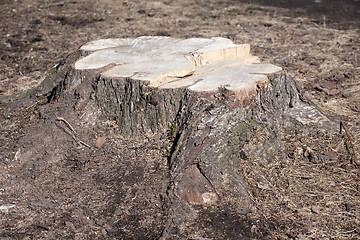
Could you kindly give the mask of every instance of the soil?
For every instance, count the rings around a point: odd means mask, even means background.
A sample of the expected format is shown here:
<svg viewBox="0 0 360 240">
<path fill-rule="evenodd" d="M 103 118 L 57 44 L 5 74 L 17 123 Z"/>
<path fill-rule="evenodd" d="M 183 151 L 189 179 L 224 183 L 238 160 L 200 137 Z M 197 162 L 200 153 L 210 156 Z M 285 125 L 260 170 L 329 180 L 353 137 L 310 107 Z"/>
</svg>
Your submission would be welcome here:
<svg viewBox="0 0 360 240">
<path fill-rule="evenodd" d="M 196 213 L 202 221 L 190 224 L 185 232 L 194 239 L 360 239 L 360 173 L 358 164 L 360 153 L 360 3 L 356 0 L 286 1 L 196 0 L 173 1 L 109 0 L 85 1 L 70 0 L 60 1 L 0 0 L 0 57 L 0 239 L 159 239 L 166 224 L 167 204 L 164 200 L 168 175 L 167 158 L 169 143 L 164 137 L 161 143 L 145 136 L 125 138 L 119 134 L 115 121 L 97 122 L 90 118 L 82 119 L 82 113 L 96 110 L 92 106 L 80 103 L 74 108 L 68 109 L 66 121 L 56 120 L 67 106 L 74 106 L 72 102 L 48 103 L 47 97 L 29 98 L 33 91 L 53 70 L 60 62 L 86 42 L 103 38 L 120 38 L 156 35 L 184 38 L 197 37 L 227 37 L 238 43 L 249 43 L 252 47 L 252 54 L 260 57 L 265 62 L 273 63 L 286 69 L 300 85 L 304 97 L 342 126 L 342 131 L 337 134 L 318 131 L 308 132 L 296 131 L 281 136 L 287 144 L 284 152 L 286 157 L 270 164 L 260 159 L 249 159 L 243 152 L 240 171 L 248 182 L 255 208 L 247 214 L 238 215 L 227 205 L 219 209 L 199 208 Z M 67 121 L 73 126 L 82 142 L 68 131 Z"/>
</svg>

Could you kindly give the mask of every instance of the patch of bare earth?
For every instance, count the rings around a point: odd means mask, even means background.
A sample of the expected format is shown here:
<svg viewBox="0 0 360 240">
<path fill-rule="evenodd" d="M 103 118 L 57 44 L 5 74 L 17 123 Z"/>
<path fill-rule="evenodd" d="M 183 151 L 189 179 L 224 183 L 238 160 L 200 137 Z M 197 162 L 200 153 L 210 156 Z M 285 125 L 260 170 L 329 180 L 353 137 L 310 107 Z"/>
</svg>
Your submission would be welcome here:
<svg viewBox="0 0 360 240">
<path fill-rule="evenodd" d="M 85 239 L 154 239 L 161 235 L 163 221 L 166 216 L 166 205 L 163 201 L 167 175 L 166 142 L 154 142 L 144 136 L 136 139 L 123 139 L 117 132 L 114 122 L 93 122 L 89 119 L 81 119 L 84 109 L 72 109 L 72 119 L 66 119 L 74 128 L 84 143 L 99 147 L 89 149 L 62 129 L 67 129 L 65 122 L 55 121 L 58 109 L 42 111 L 45 101 L 30 102 L 19 100 L 44 79 L 49 71 L 70 53 L 88 41 L 103 38 L 135 37 L 145 35 L 162 35 L 182 38 L 197 37 L 227 37 L 238 43 L 251 43 L 253 53 L 265 62 L 273 63 L 286 69 L 301 86 L 305 98 L 317 106 L 339 123 L 338 134 L 315 131 L 309 133 L 299 129 L 281 137 L 288 143 L 283 155 L 270 162 L 242 155 L 239 168 L 250 187 L 255 210 L 245 216 L 233 216 L 225 211 L 224 215 L 213 216 L 210 208 L 203 211 L 203 224 L 209 236 L 221 236 L 220 231 L 235 232 L 233 225 L 250 232 L 248 238 L 267 235 L 274 239 L 356 239 L 360 237 L 360 174 L 359 170 L 360 152 L 360 31 L 358 19 L 338 18 L 329 12 L 314 11 L 308 14 L 307 9 L 300 6 L 288 8 L 236 1 L 179 1 L 101 0 L 97 1 L 3 0 L 0 4 L 0 205 L 0 239 L 62 239 L 66 238 Z M 354 16 L 359 12 L 358 1 L 348 1 L 342 6 Z M 42 145 L 40 152 L 25 152 L 21 149 Z M 93 128 L 92 132 L 81 132 L 84 126 Z M 249 150 L 258 143 L 254 141 L 246 145 Z"/>
</svg>

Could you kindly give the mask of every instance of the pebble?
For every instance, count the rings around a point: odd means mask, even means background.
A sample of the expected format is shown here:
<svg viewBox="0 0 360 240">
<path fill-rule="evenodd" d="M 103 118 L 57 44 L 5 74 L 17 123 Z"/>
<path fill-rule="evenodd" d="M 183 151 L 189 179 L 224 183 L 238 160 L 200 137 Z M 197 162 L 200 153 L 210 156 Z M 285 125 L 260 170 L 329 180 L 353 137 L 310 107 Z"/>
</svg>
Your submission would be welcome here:
<svg viewBox="0 0 360 240">
<path fill-rule="evenodd" d="M 312 212 L 316 214 L 320 214 L 320 208 L 317 206 L 312 206 L 311 209 Z"/>
<path fill-rule="evenodd" d="M 36 115 L 34 114 L 32 114 L 29 119 L 31 121 L 33 121 L 36 117 Z"/>
<path fill-rule="evenodd" d="M 348 212 L 352 210 L 352 204 L 347 202 L 348 203 L 345 203 L 346 212 L 347 210 Z"/>
<path fill-rule="evenodd" d="M 349 93 L 343 93 L 342 96 L 343 98 L 347 98 L 351 97 L 351 94 Z"/>
</svg>

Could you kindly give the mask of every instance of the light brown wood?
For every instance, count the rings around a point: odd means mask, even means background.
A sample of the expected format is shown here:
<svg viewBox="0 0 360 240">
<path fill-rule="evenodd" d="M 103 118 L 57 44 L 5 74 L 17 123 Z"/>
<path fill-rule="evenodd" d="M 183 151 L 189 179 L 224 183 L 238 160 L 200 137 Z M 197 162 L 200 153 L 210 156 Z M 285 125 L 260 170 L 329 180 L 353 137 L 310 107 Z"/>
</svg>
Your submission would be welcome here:
<svg viewBox="0 0 360 240">
<path fill-rule="evenodd" d="M 231 40 L 223 38 L 213 38 L 209 39 L 201 38 L 194 38 L 184 40 L 166 37 L 141 37 L 133 39 L 105 39 L 89 42 L 80 49 L 91 53 L 89 55 L 79 60 L 75 64 L 75 68 L 79 70 L 105 68 L 101 75 L 106 78 L 129 78 L 148 82 L 150 87 L 165 88 L 188 88 L 191 90 L 200 92 L 205 91 L 209 92 L 213 91 L 217 91 L 220 87 L 224 87 L 229 90 L 240 93 L 248 92 L 255 89 L 257 84 L 268 80 L 266 74 L 278 72 L 282 68 L 269 64 L 262 64 L 258 58 L 250 54 L 250 46 L 246 44 L 235 45 Z"/>
</svg>

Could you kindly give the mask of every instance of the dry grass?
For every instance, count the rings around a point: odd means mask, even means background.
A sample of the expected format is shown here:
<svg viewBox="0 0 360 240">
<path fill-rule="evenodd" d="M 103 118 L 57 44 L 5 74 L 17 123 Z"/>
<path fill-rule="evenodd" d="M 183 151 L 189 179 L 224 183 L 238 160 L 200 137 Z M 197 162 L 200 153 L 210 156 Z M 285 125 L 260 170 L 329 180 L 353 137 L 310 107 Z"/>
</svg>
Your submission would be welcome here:
<svg viewBox="0 0 360 240">
<path fill-rule="evenodd" d="M 287 152 L 291 155 L 277 158 L 270 162 L 266 162 L 262 159 L 253 159 L 242 163 L 242 173 L 253 190 L 252 197 L 257 211 L 252 217 L 256 219 L 266 219 L 273 222 L 275 227 L 271 235 L 275 238 L 285 239 L 289 238 L 308 239 L 357 239 L 359 232 L 360 219 L 359 182 L 360 178 L 359 169 L 350 163 L 348 155 L 343 138 L 339 134 L 325 135 L 321 139 L 307 135 L 301 134 L 294 138 L 294 135 L 284 137 L 288 143 Z M 304 154 L 306 147 L 313 149 L 320 160 L 318 163 L 312 163 Z M 329 158 L 325 158 L 323 154 L 330 151 L 333 155 Z"/>
</svg>

